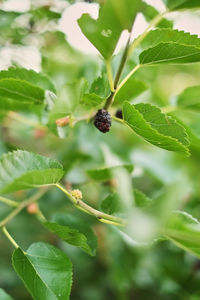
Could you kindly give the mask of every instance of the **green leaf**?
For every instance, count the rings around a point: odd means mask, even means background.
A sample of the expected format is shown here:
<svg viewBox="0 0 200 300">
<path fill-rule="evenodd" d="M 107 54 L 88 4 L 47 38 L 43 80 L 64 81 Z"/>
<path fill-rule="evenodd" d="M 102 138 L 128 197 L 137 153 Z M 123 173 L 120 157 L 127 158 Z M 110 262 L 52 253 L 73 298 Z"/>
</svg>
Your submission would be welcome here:
<svg viewBox="0 0 200 300">
<path fill-rule="evenodd" d="M 189 155 L 188 147 L 189 145 L 188 137 L 184 128 L 180 125 L 172 118 L 168 116 L 163 114 L 159 108 L 151 105 L 142 103 L 134 105 L 132 105 L 125 101 L 123 108 L 123 113 L 124 119 L 127 125 L 134 130 L 137 134 L 141 136 L 147 141 L 152 144 L 164 149 L 171 151 L 175 151 L 183 153 Z"/>
<path fill-rule="evenodd" d="M 29 110 L 31 111 L 35 109 L 35 107 L 42 108 L 45 98 L 45 90 L 49 90 L 54 93 L 56 92 L 54 87 L 50 80 L 44 75 L 40 73 L 36 73 L 35 71 L 21 68 L 11 68 L 7 70 L 0 72 L 0 99 L 1 97 L 0 105 L 0 109 L 11 110 L 25 110 L 25 111 Z"/>
<path fill-rule="evenodd" d="M 167 43 L 172 42 L 177 43 L 183 45 L 194 46 L 198 48 L 200 48 L 200 37 L 199 39 L 197 35 L 191 35 L 190 33 L 182 31 L 170 29 L 164 28 L 166 29 L 161 29 L 151 30 L 145 38 L 140 45 L 143 49 L 146 49 L 150 47 L 154 47 L 160 43 Z"/>
<path fill-rule="evenodd" d="M 45 185 L 57 183 L 63 176 L 63 170 L 61 164 L 55 160 L 36 154 L 26 151 L 18 150 L 2 155 L 0 158 L 0 194 L 8 193 L 24 189 L 28 189 Z"/>
<path fill-rule="evenodd" d="M 103 98 L 105 98 L 109 95 L 110 91 L 110 87 L 109 82 L 107 76 L 107 74 L 103 73 L 102 76 L 98 77 L 92 84 L 90 89 L 90 93 L 94 93 L 99 96 Z"/>
<path fill-rule="evenodd" d="M 97 78 L 92 84 L 89 90 L 89 92 L 84 94 L 82 98 L 81 103 L 82 104 L 88 108 L 98 107 L 102 106 L 103 103 L 108 96 L 110 92 L 109 81 L 108 83 L 107 75 L 106 77 L 104 73 L 102 76 Z"/>
<path fill-rule="evenodd" d="M 101 210 L 105 213 L 112 215 L 121 211 L 122 207 L 119 196 L 117 193 L 112 193 L 114 194 L 109 194 L 101 203 Z"/>
<path fill-rule="evenodd" d="M 14 79 L 23 80 L 35 86 L 39 87 L 44 90 L 49 90 L 53 92 L 54 93 L 56 93 L 56 90 L 53 84 L 47 76 L 41 73 L 38 73 L 33 70 L 29 69 L 30 70 L 23 68 L 16 68 L 12 67 L 7 70 L 0 71 L 0 80 L 4 79 L 8 79 L 10 78 Z"/>
<path fill-rule="evenodd" d="M 154 7 L 150 5 L 143 1 L 142 0 L 141 8 L 141 12 L 144 16 L 147 21 L 149 22 L 153 19 L 159 14 L 160 14 Z M 173 26 L 173 22 L 164 18 L 156 25 L 156 27 L 165 28 L 172 28 Z"/>
<path fill-rule="evenodd" d="M 45 91 L 38 87 L 36 87 L 27 82 L 23 80 L 14 79 L 10 78 L 11 79 L 4 79 L 0 80 L 0 99 L 1 97 L 0 105 L 0 109 L 11 110 L 25 110 L 30 109 L 36 105 L 36 106 L 40 106 L 43 104 L 45 96 L 44 92 Z"/>
<path fill-rule="evenodd" d="M 118 194 L 116 193 L 112 193 L 114 194 L 109 194 L 101 203 L 101 210 L 106 213 L 112 215 L 121 212 L 123 212 L 123 204 Z M 133 193 L 134 203 L 133 207 L 134 206 L 142 208 L 146 207 L 152 204 L 152 199 L 151 199 L 148 197 L 142 192 L 136 189 L 134 189 Z"/>
<path fill-rule="evenodd" d="M 130 101 L 138 96 L 142 93 L 148 88 L 146 84 L 143 82 L 139 80 L 135 80 L 135 79 L 131 77 L 121 88 L 117 93 L 115 97 L 114 104 L 118 105 L 123 103 L 125 101 Z"/>
<path fill-rule="evenodd" d="M 95 235 L 93 231 L 87 223 L 86 223 L 79 218 L 71 215 L 69 214 L 59 214 L 54 216 L 53 221 L 54 222 L 46 222 L 45 221 L 44 226 L 52 232 L 59 236 L 61 239 L 70 244 L 74 246 L 76 246 L 80 248 L 88 254 L 94 256 L 96 253 L 97 244 L 97 240 Z"/>
<path fill-rule="evenodd" d="M 138 207 L 146 207 L 152 204 L 152 199 L 151 199 L 144 194 L 144 193 L 137 189 L 134 189 L 134 197 L 135 205 Z"/>
<path fill-rule="evenodd" d="M 200 3 L 199 0 L 164 0 L 164 2 L 169 9 L 171 10 L 175 10 L 191 8 L 196 8 L 200 7 Z"/>
<path fill-rule="evenodd" d="M 198 111 L 200 111 L 200 86 L 194 86 L 192 87 L 186 88 L 178 97 L 177 101 L 177 105 L 183 108 Z"/>
<path fill-rule="evenodd" d="M 99 107 L 104 103 L 105 99 L 106 98 L 101 98 L 101 97 L 93 93 L 91 94 L 84 94 L 84 95 L 81 102 L 84 106 L 89 107 L 87 108 Z"/>
<path fill-rule="evenodd" d="M 40 242 L 32 244 L 28 249 L 26 253 L 19 248 L 14 251 L 12 259 L 14 269 L 23 282 L 24 284 L 35 300 L 65 300 L 69 299 L 71 289 L 72 281 L 72 266 L 70 261 L 68 257 L 61 251 L 55 247 L 45 243 Z"/>
<path fill-rule="evenodd" d="M 92 19 L 90 15 L 84 13 L 78 21 L 79 26 L 84 34 L 89 40 L 99 51 L 103 57 L 107 59 L 111 57 L 114 51 L 122 31 L 126 29 L 130 31 L 135 18 L 142 0 L 134 0 L 136 1 L 128 0 L 123 1 L 119 0 L 107 0 L 104 5 L 102 5 L 99 12 L 99 16 L 97 20 Z"/>
<path fill-rule="evenodd" d="M 108 168 L 96 169 L 92 169 L 87 171 L 88 176 L 94 180 L 100 181 L 104 181 L 109 180 L 113 178 L 114 172 L 116 172 L 120 171 L 121 168 L 125 168 L 127 171 L 131 173 L 133 170 L 133 165 L 118 165 L 120 166 L 106 167 Z"/>
<path fill-rule="evenodd" d="M 187 213 L 180 211 L 176 211 L 173 215 L 171 219 L 164 230 L 164 236 L 171 240 L 173 242 L 179 247 L 199 257 L 200 257 L 200 224 L 197 220 Z"/>
<path fill-rule="evenodd" d="M 3 289 L 0 289 L 0 299 L 3 300 L 13 300 L 13 298 L 12 298 L 6 293 L 5 293 Z"/>
<path fill-rule="evenodd" d="M 189 46 L 176 43 L 172 42 L 168 43 L 161 43 L 157 45 L 142 52 L 139 57 L 141 65 L 142 64 L 148 64 L 146 65 L 155 64 L 185 64 L 189 63 L 200 62 L 200 48 L 198 48 L 194 46 Z"/>
</svg>

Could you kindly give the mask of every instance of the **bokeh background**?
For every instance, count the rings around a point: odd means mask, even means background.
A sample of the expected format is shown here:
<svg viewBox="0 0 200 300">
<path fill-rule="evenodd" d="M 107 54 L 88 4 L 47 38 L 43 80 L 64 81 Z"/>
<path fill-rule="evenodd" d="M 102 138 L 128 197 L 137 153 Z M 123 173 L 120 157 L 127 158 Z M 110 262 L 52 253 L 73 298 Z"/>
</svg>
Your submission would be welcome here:
<svg viewBox="0 0 200 300">
<path fill-rule="evenodd" d="M 147 143 L 119 124 L 114 122 L 111 131 L 105 135 L 98 133 L 91 123 L 80 122 L 72 129 L 68 128 L 57 130 L 50 116 L 48 126 L 38 126 L 38 121 L 45 125 L 47 116 L 41 121 L 31 114 L 0 114 L 1 123 L 0 132 L 0 154 L 19 148 L 56 158 L 63 164 L 66 172 L 65 184 L 81 189 L 84 197 L 90 204 L 100 208 L 101 202 L 115 187 L 116 182 L 95 182 L 89 179 L 85 170 L 101 167 L 114 161 L 134 164 L 135 168 L 129 183 L 125 173 L 123 190 L 124 198 L 129 184 L 139 189 L 155 201 L 167 191 L 171 191 L 171 198 L 176 209 L 184 209 L 200 220 L 200 174 L 199 170 L 200 146 L 199 113 L 179 111 L 176 115 L 186 122 L 196 135 L 198 141 L 192 151 L 192 156 L 189 158 L 157 148 Z M 116 229 L 97 222 L 97 221 L 76 211 L 68 202 L 65 196 L 55 189 L 51 189 L 39 202 L 40 207 L 47 219 L 55 212 L 70 212 L 79 216 L 92 225 L 98 237 L 97 257 L 90 257 L 76 248 L 62 242 L 43 228 L 34 216 L 30 215 L 26 210 L 9 223 L 8 229 L 24 250 L 34 241 L 46 241 L 59 247 L 68 254 L 72 261 L 74 274 L 71 300 L 106 300 L 110 299 L 123 300 L 135 299 L 142 300 L 150 299 L 173 300 L 200 300 L 200 261 L 192 255 L 180 249 L 170 242 L 164 240 L 142 247 Z M 54 114 L 60 115 L 60 107 L 66 109 L 76 101 L 76 82 L 81 78 L 85 78 L 90 84 L 105 71 L 104 63 L 95 49 L 82 34 L 78 27 L 76 20 L 85 12 L 90 13 L 94 18 L 98 16 L 98 4 L 85 2 L 70 3 L 63 0 L 35 1 L 9 0 L 0 2 L 0 69 L 4 70 L 11 66 L 20 66 L 44 72 L 53 80 L 58 92 L 59 106 L 55 109 Z M 200 84 L 200 63 L 195 65 L 150 67 L 138 71 L 136 77 L 145 81 L 149 89 L 137 98 L 134 102 L 149 102 L 160 107 L 167 107 L 176 100 L 176 96 L 187 87 Z M 12 268 L 11 261 L 12 247 L 1 233 L 0 238 L 0 285 L 17 300 L 30 300 L 31 298 Z M 169 19 L 174 20 L 174 28 L 200 35 L 200 11 L 185 12 L 170 14 Z M 144 236 L 145 241 L 151 233 L 151 223 L 140 217 L 135 223 L 135 235 Z M 139 13 L 134 26 L 133 39 L 139 35 L 148 25 L 143 16 Z M 117 47 L 113 64 L 114 71 L 118 64 L 123 46 L 126 42 L 128 33 L 124 32 Z M 21 192 L 10 195 L 19 202 L 33 192 Z M 10 208 L 0 203 L 0 218 L 2 219 L 10 212 Z M 161 12 L 164 8 L 162 1 L 157 0 L 145 1 L 153 5 Z M 135 63 L 135 55 L 128 62 L 124 74 L 131 70 Z M 178 182 L 182 184 L 178 190 L 173 184 Z M 30 123 L 25 122 L 28 116 Z"/>
</svg>

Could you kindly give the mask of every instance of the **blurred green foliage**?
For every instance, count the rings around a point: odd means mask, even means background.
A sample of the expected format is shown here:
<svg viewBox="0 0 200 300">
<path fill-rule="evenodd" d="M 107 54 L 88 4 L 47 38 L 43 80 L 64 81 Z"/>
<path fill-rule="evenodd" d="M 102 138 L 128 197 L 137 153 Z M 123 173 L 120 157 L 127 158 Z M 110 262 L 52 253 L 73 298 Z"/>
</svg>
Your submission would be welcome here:
<svg viewBox="0 0 200 300">
<path fill-rule="evenodd" d="M 88 94 L 95 91 L 98 96 L 104 98 L 108 89 L 94 89 L 98 82 L 108 85 L 105 79 L 105 67 L 100 56 L 91 56 L 81 53 L 70 45 L 62 32 L 58 31 L 57 24 L 63 12 L 52 10 L 51 5 L 35 7 L 33 2 L 28 12 L 5 12 L 0 3 L 0 50 L 10 47 L 35 46 L 35 41 L 41 55 L 41 71 L 50 77 L 57 90 L 57 103 L 53 102 L 53 108 L 49 111 L 46 107 L 43 115 L 35 115 L 32 111 L 14 114 L 1 109 L 0 114 L 1 125 L 0 130 L 0 154 L 20 148 L 54 158 L 61 162 L 65 171 L 64 184 L 81 190 L 86 201 L 96 207 L 104 207 L 106 212 L 113 212 L 106 207 L 105 200 L 113 195 L 120 179 L 114 176 L 114 180 L 108 176 L 102 183 L 88 175 L 88 170 L 104 168 L 114 158 L 122 165 L 132 164 L 135 168 L 131 176 L 131 185 L 144 194 L 135 195 L 136 201 L 138 196 L 157 204 L 157 213 L 160 224 L 167 217 L 161 213 L 167 209 L 162 197 L 166 192 L 174 209 L 186 211 L 200 220 L 200 124 L 199 111 L 179 109 L 170 114 L 185 124 L 188 134 L 193 137 L 190 149 L 192 155 L 188 157 L 158 148 L 146 142 L 119 123 L 114 121 L 110 132 L 104 135 L 97 131 L 91 122 L 78 121 L 73 128 L 69 127 L 58 128 L 55 123 L 56 118 L 72 115 L 78 118 L 85 112 L 90 113 L 88 107 L 83 105 L 75 110 L 83 92 Z M 76 210 L 61 192 L 52 187 L 39 201 L 39 207 L 48 220 L 55 212 L 71 214 L 93 227 L 98 239 L 97 257 L 91 257 L 74 246 L 66 244 L 40 224 L 35 217 L 25 210 L 8 224 L 9 231 L 22 248 L 28 248 L 31 243 L 39 241 L 47 242 L 62 249 L 70 258 L 73 264 L 73 283 L 71 300 L 129 300 L 136 299 L 145 300 L 149 299 L 160 300 L 195 300 L 200 298 L 200 261 L 194 256 L 164 239 L 140 247 L 117 228 L 100 223 L 95 219 Z M 171 106 L 179 94 L 189 87 L 198 85 L 200 80 L 200 63 L 193 65 L 176 65 L 150 66 L 139 70 L 135 75 L 136 84 L 141 81 L 146 84 L 139 87 L 143 93 L 137 96 L 133 103 L 143 102 L 158 105 L 161 109 Z M 16 300 L 30 300 L 31 298 L 14 272 L 10 263 L 13 248 L 1 233 L 0 238 L 0 286 Z M 20 202 L 34 191 L 13 193 L 10 197 Z M 12 209 L 0 202 L 0 219 L 5 218 Z M 124 77 L 136 64 L 135 54 L 128 62 L 123 74 Z M 112 66 L 115 71 L 122 53 L 114 57 Z M 181 193 L 172 185 L 177 182 L 181 182 Z M 10 64 L 16 67 L 16 60 L 11 60 Z M 116 106 L 110 110 L 115 115 Z M 119 100 L 116 105 L 121 109 L 121 104 Z M 151 208 L 147 207 L 146 210 L 151 214 Z M 32 121 L 26 124 L 27 119 Z M 139 197 L 138 202 L 143 201 Z"/>
</svg>

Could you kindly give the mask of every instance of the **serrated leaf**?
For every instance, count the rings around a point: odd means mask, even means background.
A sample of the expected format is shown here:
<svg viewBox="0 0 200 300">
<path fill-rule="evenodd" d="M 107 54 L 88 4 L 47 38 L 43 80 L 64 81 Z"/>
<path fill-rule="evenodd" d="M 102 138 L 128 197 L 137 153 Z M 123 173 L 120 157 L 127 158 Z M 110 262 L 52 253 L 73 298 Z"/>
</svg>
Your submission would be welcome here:
<svg viewBox="0 0 200 300">
<path fill-rule="evenodd" d="M 175 151 L 183 153 L 187 155 L 189 154 L 188 148 L 189 144 L 188 137 L 184 128 L 180 125 L 172 118 L 168 116 L 163 114 L 159 108 L 151 105 L 142 103 L 134 105 L 132 105 L 125 101 L 123 108 L 123 113 L 124 119 L 127 125 L 133 129 L 137 134 L 141 136 L 147 141 L 152 144 L 164 149 L 171 151 Z"/>
<path fill-rule="evenodd" d="M 0 158 L 0 193 L 3 194 L 25 189 L 28 189 L 45 185 L 57 183 L 63 176 L 63 172 L 62 165 L 55 160 L 40 155 L 25 151 L 19 150 L 2 155 Z"/>
<path fill-rule="evenodd" d="M 69 299 L 70 292 L 72 283 L 72 266 L 70 261 L 68 257 L 62 251 L 51 245 L 44 243 L 41 242 L 32 244 L 28 249 L 26 253 L 19 248 L 14 251 L 12 259 L 13 266 L 16 272 L 23 282 L 24 284 L 35 300 L 65 300 Z"/>
<path fill-rule="evenodd" d="M 94 256 L 96 253 L 97 244 L 97 240 L 95 235 L 92 229 L 84 222 L 79 218 L 68 214 L 58 214 L 53 217 L 53 222 L 46 222 L 45 221 L 44 226 L 52 232 L 59 236 L 61 239 L 70 244 L 74 246 L 77 246 L 90 255 Z"/>
<path fill-rule="evenodd" d="M 198 38 L 198 35 L 191 35 L 190 33 L 182 31 L 167 28 L 163 29 L 159 29 L 151 30 L 148 34 L 144 39 L 140 45 L 143 49 L 147 49 L 147 48 L 156 46 L 160 43 L 165 43 L 172 42 L 177 43 L 183 45 L 194 46 L 198 48 L 200 48 L 200 38 Z"/>
<path fill-rule="evenodd" d="M 177 101 L 177 105 L 183 108 L 187 108 L 191 110 L 200 111 L 200 86 L 195 86 L 187 88 L 178 96 Z"/>
<path fill-rule="evenodd" d="M 101 209 L 103 212 L 111 215 L 117 213 L 121 211 L 122 207 L 122 205 L 120 201 L 119 195 L 116 193 L 112 193 L 114 194 L 109 194 L 101 203 Z"/>
<path fill-rule="evenodd" d="M 169 9 L 171 10 L 175 10 L 191 8 L 192 10 L 192 8 L 196 8 L 200 7 L 200 3 L 199 0 L 164 0 L 164 2 Z"/>
<path fill-rule="evenodd" d="M 22 80 L 15 79 L 9 78 L 11 79 L 4 79 L 0 80 L 0 109 L 11 110 L 24 110 L 29 109 L 36 105 L 37 106 L 41 106 L 43 103 L 45 97 L 44 90 L 38 87 L 36 87 L 27 82 Z"/>
<path fill-rule="evenodd" d="M 139 190 L 134 188 L 134 201 L 136 206 L 139 207 L 146 207 L 152 204 L 152 199 L 151 199 L 144 194 L 144 193 Z"/>
<path fill-rule="evenodd" d="M 0 72 L 0 99 L 1 97 L 0 105 L 0 109 L 11 110 L 23 110 L 28 111 L 26 110 L 32 111 L 36 109 L 34 108 L 40 109 L 43 107 L 45 98 L 45 91 L 49 90 L 54 93 L 56 92 L 54 87 L 50 80 L 44 75 L 40 73 L 34 71 L 21 68 L 11 68 L 7 70 Z"/>
<path fill-rule="evenodd" d="M 160 14 L 154 7 L 150 5 L 143 1 L 142 2 L 140 10 L 143 15 L 144 15 L 145 19 L 149 22 L 153 19 L 158 15 Z M 173 22 L 164 18 L 156 25 L 156 27 L 165 28 L 172 28 L 173 26 Z"/>
<path fill-rule="evenodd" d="M 5 292 L 3 289 L 0 289 L 0 299 L 3 300 L 12 300 L 14 299 L 10 297 L 12 296 L 10 296 L 6 293 Z"/>
<path fill-rule="evenodd" d="M 198 48 L 194 46 L 189 46 L 180 44 L 173 42 L 169 42 L 171 43 L 161 43 L 153 47 L 143 51 L 140 55 L 139 57 L 140 63 L 144 65 L 157 64 L 184 64 L 191 63 L 200 62 L 200 48 Z"/>
<path fill-rule="evenodd" d="M 84 34 L 89 40 L 99 51 L 103 57 L 107 59 L 112 56 L 122 31 L 126 29 L 130 31 L 135 18 L 142 0 L 134 0 L 136 1 L 128 0 L 123 1 L 119 0 L 107 0 L 104 5 L 101 6 L 98 19 L 94 20 L 91 16 L 87 14 L 83 14 L 81 18 L 78 21 L 79 26 Z"/>
<path fill-rule="evenodd" d="M 100 181 L 104 181 L 112 179 L 114 173 L 118 171 L 120 171 L 121 168 L 125 168 L 127 171 L 131 173 L 133 170 L 133 165 L 118 165 L 120 166 L 115 166 L 99 169 L 95 169 L 87 170 L 87 172 L 88 176 L 94 180 Z"/>
<path fill-rule="evenodd" d="M 17 68 L 12 67 L 7 70 L 0 71 L 0 80 L 5 79 L 11 78 L 14 79 L 23 80 L 35 86 L 39 87 L 44 90 L 49 90 L 53 92 L 53 93 L 57 93 L 53 84 L 47 76 L 41 73 L 35 72 L 33 69 Z"/>
<path fill-rule="evenodd" d="M 197 219 L 193 218 L 192 216 L 187 213 L 179 211 L 178 211 L 173 214 L 173 215 L 171 219 L 164 230 L 164 236 L 168 238 L 173 242 L 179 247 L 199 257 L 200 257 L 200 224 Z"/>
<path fill-rule="evenodd" d="M 130 78 L 120 89 L 117 93 L 114 100 L 114 104 L 118 105 L 123 103 L 125 101 L 130 101 L 138 96 L 142 93 L 147 89 L 147 85 L 143 82 L 139 80 L 133 79 L 135 78 Z"/>
</svg>

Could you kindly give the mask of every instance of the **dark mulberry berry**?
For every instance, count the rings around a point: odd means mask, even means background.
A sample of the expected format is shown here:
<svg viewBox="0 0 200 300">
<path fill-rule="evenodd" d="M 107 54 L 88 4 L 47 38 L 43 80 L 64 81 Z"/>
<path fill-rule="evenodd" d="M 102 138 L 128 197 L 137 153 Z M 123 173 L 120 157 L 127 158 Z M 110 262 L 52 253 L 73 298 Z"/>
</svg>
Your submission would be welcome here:
<svg viewBox="0 0 200 300">
<path fill-rule="evenodd" d="M 94 124 L 98 130 L 99 129 L 101 132 L 105 133 L 109 131 L 111 126 L 111 116 L 109 112 L 104 109 L 99 109 L 94 118 Z"/>
<path fill-rule="evenodd" d="M 124 119 L 123 118 L 122 110 L 118 109 L 120 110 L 117 110 L 115 116 L 120 119 Z"/>
</svg>

